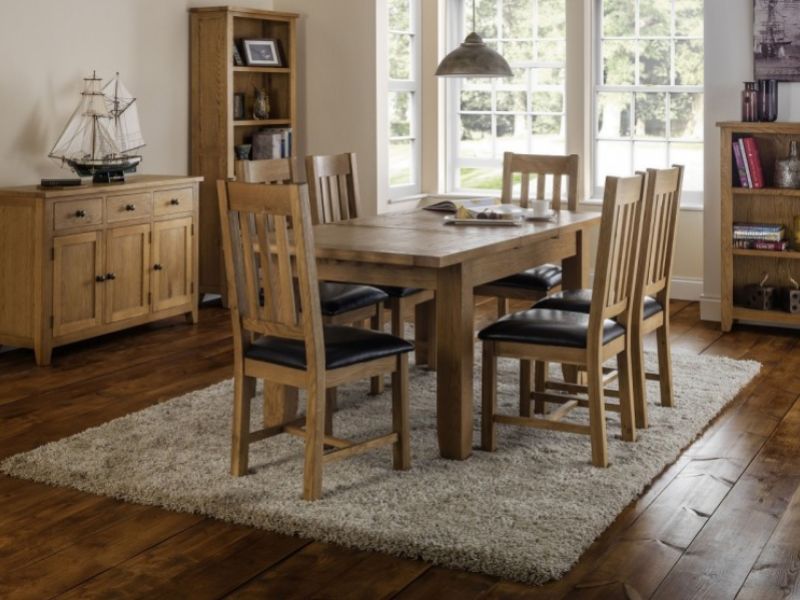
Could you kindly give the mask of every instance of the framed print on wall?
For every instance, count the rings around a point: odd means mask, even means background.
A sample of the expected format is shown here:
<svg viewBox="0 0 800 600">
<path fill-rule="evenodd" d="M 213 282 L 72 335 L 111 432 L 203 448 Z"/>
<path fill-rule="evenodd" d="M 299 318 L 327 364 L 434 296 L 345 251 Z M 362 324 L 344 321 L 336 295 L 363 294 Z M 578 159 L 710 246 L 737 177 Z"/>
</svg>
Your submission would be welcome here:
<svg viewBox="0 0 800 600">
<path fill-rule="evenodd" d="M 800 20 L 800 2 L 790 2 L 775 0 L 754 0 L 754 52 L 755 80 L 800 81 Z"/>
</svg>

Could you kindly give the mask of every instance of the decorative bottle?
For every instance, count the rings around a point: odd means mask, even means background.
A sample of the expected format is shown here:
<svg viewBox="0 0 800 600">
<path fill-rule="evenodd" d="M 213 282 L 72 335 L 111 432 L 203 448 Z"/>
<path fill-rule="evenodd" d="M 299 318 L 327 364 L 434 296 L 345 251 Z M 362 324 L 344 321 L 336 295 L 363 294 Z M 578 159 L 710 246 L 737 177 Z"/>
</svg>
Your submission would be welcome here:
<svg viewBox="0 0 800 600">
<path fill-rule="evenodd" d="M 800 188 L 800 153 L 798 153 L 798 143 L 795 139 L 790 142 L 790 149 L 788 157 L 776 160 L 775 164 L 774 183 L 775 187 L 794 189 Z"/>
<path fill-rule="evenodd" d="M 742 122 L 754 122 L 758 120 L 758 91 L 755 82 L 744 82 L 745 88 L 741 93 L 742 109 Z"/>
<path fill-rule="evenodd" d="M 259 120 L 264 120 L 269 118 L 270 110 L 270 105 L 268 93 L 265 89 L 254 86 L 255 94 L 255 98 L 253 108 L 253 118 Z"/>
<path fill-rule="evenodd" d="M 771 80 L 759 80 L 757 85 L 758 91 L 758 120 L 765 122 L 772 122 L 777 120 L 778 114 L 778 84 L 777 80 L 769 79 Z"/>
</svg>

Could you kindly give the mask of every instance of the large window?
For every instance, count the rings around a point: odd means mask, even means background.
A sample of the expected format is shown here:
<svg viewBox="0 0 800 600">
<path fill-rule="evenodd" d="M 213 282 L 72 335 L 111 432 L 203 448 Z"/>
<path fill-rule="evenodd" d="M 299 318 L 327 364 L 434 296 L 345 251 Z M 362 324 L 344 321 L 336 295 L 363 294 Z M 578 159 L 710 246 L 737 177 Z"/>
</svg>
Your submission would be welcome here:
<svg viewBox="0 0 800 600">
<path fill-rule="evenodd" d="M 504 152 L 564 154 L 565 148 L 565 93 L 566 31 L 565 0 L 452 0 L 456 20 L 452 38 L 462 40 L 472 29 L 473 2 L 476 2 L 476 32 L 483 37 L 485 42 L 504 56 L 509 62 L 514 74 L 513 79 L 452 79 L 449 130 L 448 189 L 455 191 L 498 190 L 502 187 L 502 161 Z"/>
<path fill-rule="evenodd" d="M 420 14 L 420 0 L 387 0 L 389 37 L 388 42 L 388 141 L 389 145 L 388 160 L 388 183 L 391 196 L 395 198 L 420 193 L 420 149 L 419 144 L 420 80 Z"/>
<path fill-rule="evenodd" d="M 703 0 L 597 0 L 597 46 L 595 54 L 595 88 L 594 187 L 595 195 L 600 196 L 606 175 L 625 175 L 648 167 L 659 168 L 674 164 L 685 164 L 684 199 L 700 202 L 703 185 Z"/>
</svg>

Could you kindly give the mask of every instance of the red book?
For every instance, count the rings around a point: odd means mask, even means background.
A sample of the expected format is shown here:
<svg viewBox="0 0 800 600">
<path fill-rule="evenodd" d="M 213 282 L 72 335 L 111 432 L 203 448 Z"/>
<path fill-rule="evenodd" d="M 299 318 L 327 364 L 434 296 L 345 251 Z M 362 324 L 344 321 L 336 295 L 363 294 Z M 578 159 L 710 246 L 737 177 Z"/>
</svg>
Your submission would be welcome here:
<svg viewBox="0 0 800 600">
<path fill-rule="evenodd" d="M 739 148 L 739 152 L 742 158 L 742 163 L 744 167 L 745 177 L 747 185 L 743 187 L 753 188 L 751 175 L 747 160 L 746 159 L 746 153 L 744 143 L 744 138 L 740 138 L 734 142 Z"/>
<path fill-rule="evenodd" d="M 747 163 L 749 167 L 753 188 L 763 188 L 764 184 L 763 173 L 757 144 L 754 138 L 748 137 L 743 139 Z"/>
<path fill-rule="evenodd" d="M 738 173 L 739 180 L 741 187 L 745 188 L 749 187 L 747 175 L 745 167 L 744 159 L 737 139 L 732 143 L 733 149 L 735 165 Z"/>
</svg>

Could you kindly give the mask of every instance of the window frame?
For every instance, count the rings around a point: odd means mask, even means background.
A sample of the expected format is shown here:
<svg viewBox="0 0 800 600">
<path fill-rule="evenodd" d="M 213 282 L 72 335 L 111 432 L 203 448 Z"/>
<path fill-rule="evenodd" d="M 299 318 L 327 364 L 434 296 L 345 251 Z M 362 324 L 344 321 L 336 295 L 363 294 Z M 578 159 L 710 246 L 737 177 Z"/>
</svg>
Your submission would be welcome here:
<svg viewBox="0 0 800 600">
<path fill-rule="evenodd" d="M 498 111 L 496 107 L 496 94 L 493 94 L 492 108 L 489 112 L 479 111 L 474 114 L 490 116 L 492 123 L 492 155 L 498 139 L 495 134 L 497 117 L 524 114 L 528 119 L 528 145 L 533 137 L 530 131 L 532 125 L 531 116 L 557 116 L 561 118 L 562 128 L 563 152 L 567 152 L 569 133 L 569 125 L 567 117 L 567 64 L 566 49 L 567 41 L 566 26 L 568 7 L 566 0 L 565 5 L 565 38 L 532 38 L 550 41 L 563 41 L 565 48 L 564 61 L 546 61 L 532 60 L 519 63 L 509 61 L 513 68 L 524 68 L 528 70 L 527 97 L 527 104 L 525 113 L 517 111 Z M 459 78 L 448 79 L 445 117 L 446 149 L 445 188 L 447 193 L 463 195 L 477 193 L 488 196 L 500 196 L 501 189 L 464 188 L 458 185 L 458 174 L 461 168 L 502 169 L 503 158 L 461 158 L 458 154 L 460 138 L 460 114 L 469 114 L 473 111 L 461 111 L 460 104 L 463 79 Z M 468 33 L 462 30 L 464 21 L 466 0 L 450 0 L 447 13 L 448 49 L 451 50 L 461 43 Z M 532 94 L 537 91 L 549 92 L 558 91 L 563 97 L 562 110 L 558 113 L 534 112 L 532 106 Z M 564 72 L 563 83 L 558 90 L 533 84 L 530 79 L 533 69 L 560 69 Z M 502 18 L 498 16 L 497 29 L 502 33 Z M 500 37 L 501 40 L 514 41 L 519 39 Z M 494 85 L 494 79 L 486 79 Z"/>
<path fill-rule="evenodd" d="M 385 80 L 387 95 L 383 100 L 385 104 L 386 118 L 383 126 L 385 139 L 384 148 L 386 155 L 386 165 L 384 186 L 387 191 L 386 196 L 389 203 L 396 202 L 405 198 L 421 195 L 422 185 L 422 141 L 421 137 L 422 99 L 422 39 L 421 0 L 408 0 L 411 14 L 410 18 L 411 30 L 407 31 L 391 30 L 389 20 L 389 1 L 384 1 L 382 17 L 386 34 L 386 51 L 384 56 Z M 391 71 L 389 63 L 391 50 L 391 38 L 393 34 L 411 35 L 411 71 L 409 80 L 396 80 L 391 78 Z M 391 185 L 391 168 L 390 163 L 392 142 L 410 141 L 412 160 L 412 183 L 405 185 Z M 410 136 L 391 136 L 391 116 L 389 108 L 390 94 L 407 92 L 412 94 L 413 101 L 410 107 Z"/>
<path fill-rule="evenodd" d="M 590 140 L 591 156 L 590 183 L 587 187 L 591 192 L 591 198 L 595 200 L 602 199 L 604 194 L 604 186 L 597 183 L 598 167 L 598 156 L 597 145 L 598 141 L 608 141 L 631 144 L 631 161 L 627 172 L 620 172 L 620 175 L 633 174 L 635 170 L 635 142 L 655 141 L 647 138 L 638 138 L 635 134 L 636 117 L 635 101 L 631 106 L 630 122 L 631 126 L 631 135 L 627 138 L 603 138 L 599 136 L 598 128 L 599 106 L 598 97 L 600 93 L 628 93 L 633 95 L 644 92 L 657 93 L 665 93 L 665 136 L 662 141 L 667 145 L 668 163 L 672 163 L 670 149 L 673 143 L 687 143 L 696 144 L 701 148 L 703 175 L 701 180 L 704 189 L 683 191 L 681 195 L 681 205 L 685 208 L 702 208 L 704 203 L 705 163 L 705 153 L 706 143 L 704 127 L 702 137 L 698 140 L 683 140 L 671 137 L 670 93 L 701 93 L 705 103 L 705 72 L 702 85 L 642 85 L 635 83 L 639 75 L 638 44 L 639 40 L 658 39 L 666 39 L 661 36 L 639 36 L 639 0 L 635 0 L 636 4 L 634 14 L 635 23 L 634 36 L 630 38 L 607 38 L 637 41 L 637 53 L 634 64 L 634 83 L 629 85 L 606 85 L 602 84 L 603 62 L 603 0 L 593 0 L 591 64 L 591 107 Z M 699 37 L 677 36 L 675 29 L 675 0 L 670 0 L 672 11 L 669 40 L 670 44 L 670 81 L 674 81 L 675 73 L 675 40 L 701 40 L 705 46 L 705 34 Z M 702 122 L 705 123 L 705 108 Z"/>
</svg>

